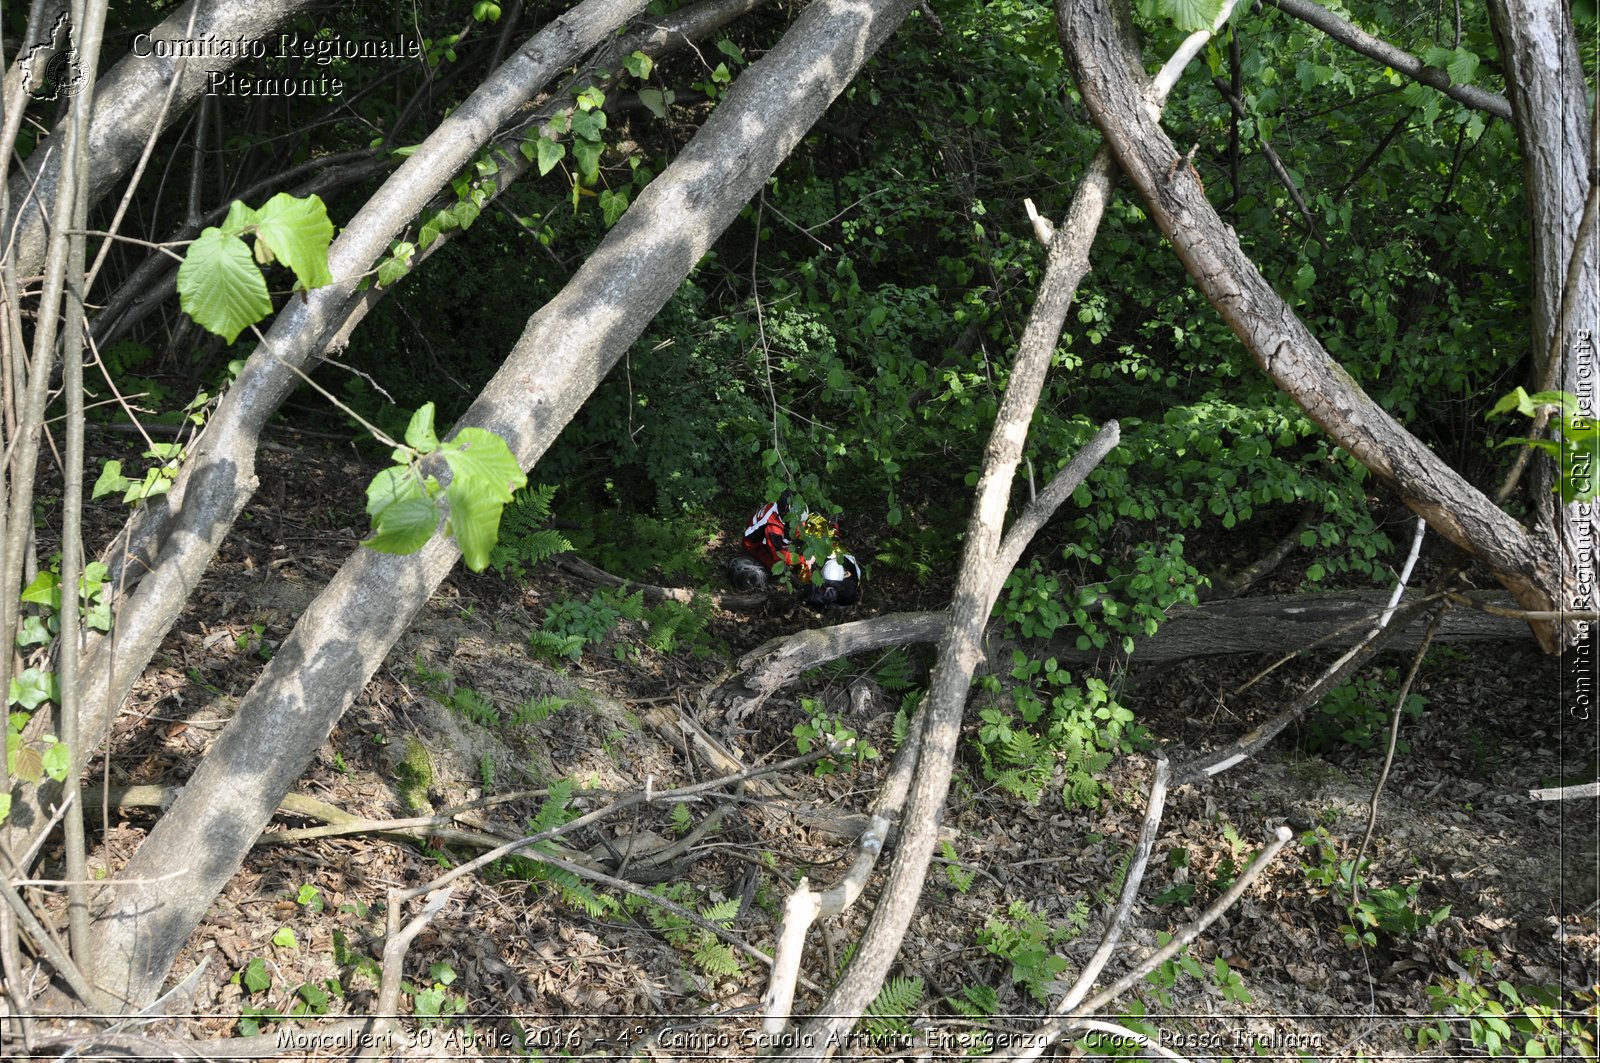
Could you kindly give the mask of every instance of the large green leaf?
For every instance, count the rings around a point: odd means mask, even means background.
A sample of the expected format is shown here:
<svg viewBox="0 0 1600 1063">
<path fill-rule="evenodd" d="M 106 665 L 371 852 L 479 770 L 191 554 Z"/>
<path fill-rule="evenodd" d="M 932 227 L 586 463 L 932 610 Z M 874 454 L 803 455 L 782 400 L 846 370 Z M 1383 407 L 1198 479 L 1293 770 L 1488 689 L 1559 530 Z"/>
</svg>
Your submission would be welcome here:
<svg viewBox="0 0 1600 1063">
<path fill-rule="evenodd" d="M 527 479 L 515 457 L 501 438 L 488 430 L 468 427 L 463 429 L 441 450 L 453 473 L 452 486 L 460 483 L 464 489 L 480 493 L 503 504 L 511 500 L 514 491 L 526 485 Z"/>
<path fill-rule="evenodd" d="M 176 276 L 181 308 L 203 327 L 232 343 L 241 331 L 265 317 L 272 309 L 265 280 L 243 241 L 216 228 L 208 228 L 190 245 Z"/>
<path fill-rule="evenodd" d="M 416 475 L 404 466 L 393 466 L 380 471 L 368 485 L 366 511 L 374 519 L 388 507 L 399 502 L 414 498 L 427 500 L 427 496 Z"/>
<path fill-rule="evenodd" d="M 415 412 L 408 425 L 405 436 L 406 444 L 423 455 L 430 453 L 439 446 L 434 427 L 435 404 L 430 402 L 422 406 Z"/>
<path fill-rule="evenodd" d="M 1179 29 L 1186 32 L 1209 28 L 1220 11 L 1220 0 L 1160 0 L 1159 8 L 1163 14 L 1170 18 Z"/>
<path fill-rule="evenodd" d="M 490 554 L 498 539 L 498 528 L 504 506 L 503 502 L 476 488 L 478 482 L 458 475 L 445 490 L 450 510 L 450 529 L 468 567 L 475 572 L 483 571 L 489 563 Z"/>
<path fill-rule="evenodd" d="M 565 154 L 565 146 L 547 137 L 540 136 L 536 142 L 537 162 L 540 176 L 544 176 L 559 163 Z"/>
<path fill-rule="evenodd" d="M 376 534 L 364 544 L 372 549 L 391 554 L 409 554 L 419 550 L 431 537 L 439 524 L 439 512 L 434 503 L 420 494 L 397 499 L 374 515 L 373 521 Z"/>
<path fill-rule="evenodd" d="M 584 184 L 591 185 L 598 181 L 599 169 L 599 161 L 604 148 L 603 142 L 584 139 L 575 139 L 572 145 L 573 155 L 578 165 L 580 176 Z"/>
<path fill-rule="evenodd" d="M 333 236 L 333 227 L 321 198 L 315 195 L 303 199 L 281 192 L 268 201 L 257 213 L 257 240 L 265 243 L 275 257 L 295 273 L 300 288 L 309 289 L 329 284 L 332 280 L 327 260 L 328 248 Z"/>
</svg>

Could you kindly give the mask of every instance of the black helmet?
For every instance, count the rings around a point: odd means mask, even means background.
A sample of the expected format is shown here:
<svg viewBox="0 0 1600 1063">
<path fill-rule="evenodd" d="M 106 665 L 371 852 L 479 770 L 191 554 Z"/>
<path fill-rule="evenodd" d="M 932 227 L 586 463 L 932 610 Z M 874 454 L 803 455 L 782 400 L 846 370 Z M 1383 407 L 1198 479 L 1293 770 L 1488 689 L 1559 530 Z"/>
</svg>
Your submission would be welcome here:
<svg viewBox="0 0 1600 1063">
<path fill-rule="evenodd" d="M 730 581 L 740 592 L 751 592 L 765 589 L 768 581 L 768 571 L 755 559 L 747 555 L 742 555 L 730 561 L 728 573 Z"/>
</svg>

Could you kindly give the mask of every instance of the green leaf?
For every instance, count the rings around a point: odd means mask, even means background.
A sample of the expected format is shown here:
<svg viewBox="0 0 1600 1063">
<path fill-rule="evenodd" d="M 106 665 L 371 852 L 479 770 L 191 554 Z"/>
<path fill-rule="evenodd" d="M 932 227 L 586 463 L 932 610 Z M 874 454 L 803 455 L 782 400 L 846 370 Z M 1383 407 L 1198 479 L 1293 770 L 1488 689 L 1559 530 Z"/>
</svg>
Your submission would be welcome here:
<svg viewBox="0 0 1600 1063">
<path fill-rule="evenodd" d="M 0 823 L 4 823 L 9 813 L 12 802 L 12 798 L 9 790 L 0 793 Z"/>
<path fill-rule="evenodd" d="M 29 667 L 11 679 L 9 691 L 9 704 L 20 705 L 25 709 L 32 710 L 46 700 L 55 701 L 58 695 L 54 674 L 42 670 L 36 667 Z"/>
<path fill-rule="evenodd" d="M 718 50 L 737 62 L 743 64 L 746 60 L 742 50 L 737 44 L 725 38 L 719 40 L 717 43 Z"/>
<path fill-rule="evenodd" d="M 641 80 L 647 79 L 652 71 L 654 63 L 651 57 L 641 51 L 635 51 L 623 60 L 623 66 L 628 73 Z"/>
<path fill-rule="evenodd" d="M 242 330 L 265 318 L 272 310 L 265 279 L 253 260 L 249 249 L 241 239 L 226 235 L 218 228 L 208 228 L 189 247 L 176 277 L 181 308 L 202 326 L 232 344 Z"/>
<path fill-rule="evenodd" d="M 122 467 L 119 460 L 109 460 L 104 464 L 101 474 L 94 485 L 91 498 L 98 499 L 108 494 L 113 494 L 125 490 L 129 484 L 127 477 L 122 474 Z"/>
<path fill-rule="evenodd" d="M 629 202 L 627 190 L 614 191 L 607 189 L 600 193 L 599 202 L 604 222 L 607 227 L 613 226 L 627 209 Z"/>
<path fill-rule="evenodd" d="M 368 486 L 367 510 L 373 521 L 375 536 L 364 544 L 385 553 L 406 554 L 415 552 L 431 537 L 438 524 L 439 514 L 436 505 L 428 496 L 415 473 L 397 465 L 381 471 Z"/>
<path fill-rule="evenodd" d="M 377 272 L 377 282 L 379 287 L 386 287 L 396 282 L 409 271 L 417 246 L 409 241 L 396 241 L 392 247 L 390 256 L 379 264 Z"/>
<path fill-rule="evenodd" d="M 462 428 L 441 450 L 453 473 L 453 482 L 465 479 L 475 482 L 480 490 L 503 504 L 511 501 L 514 491 L 526 486 L 527 478 L 505 441 L 492 432 L 479 428 Z"/>
<path fill-rule="evenodd" d="M 262 958 L 257 957 L 250 960 L 243 972 L 242 978 L 245 988 L 252 993 L 264 991 L 271 986 L 271 977 Z"/>
<path fill-rule="evenodd" d="M 316 194 L 304 199 L 280 192 L 260 208 L 257 232 L 258 245 L 264 242 L 279 261 L 295 273 L 299 288 L 309 289 L 330 284 L 332 279 L 327 260 L 328 249 L 333 236 L 333 227 L 322 200 Z"/>
<path fill-rule="evenodd" d="M 297 939 L 292 929 L 288 927 L 281 927 L 273 936 L 271 940 L 274 945 L 285 948 L 298 948 Z"/>
<path fill-rule="evenodd" d="M 41 756 L 41 767 L 44 773 L 58 783 L 64 781 L 71 767 L 71 755 L 65 744 L 58 741 L 47 745 Z"/>
<path fill-rule="evenodd" d="M 1452 83 L 1463 85 L 1468 84 L 1473 80 L 1479 65 L 1479 57 L 1475 54 L 1464 49 L 1457 49 L 1446 63 L 1446 67 Z"/>
<path fill-rule="evenodd" d="M 16 642 L 19 647 L 26 647 L 36 645 L 46 645 L 52 641 L 53 636 L 43 618 L 36 616 L 29 616 L 24 618 L 18 631 Z"/>
<path fill-rule="evenodd" d="M 674 101 L 674 93 L 670 90 L 661 90 L 648 88 L 639 90 L 638 96 L 641 103 L 657 117 L 663 119 L 667 117 L 667 105 Z"/>
<path fill-rule="evenodd" d="M 1160 13 L 1171 19 L 1178 29 L 1187 32 L 1209 28 L 1220 11 L 1220 0 L 1158 0 L 1158 9 Z"/>
<path fill-rule="evenodd" d="M 544 176 L 560 162 L 565 155 L 565 146 L 546 137 L 540 136 L 536 143 L 537 163 L 540 176 Z"/>
<path fill-rule="evenodd" d="M 229 212 L 220 229 L 228 236 L 242 236 L 259 224 L 260 217 L 259 212 L 236 200 L 230 204 Z"/>
<path fill-rule="evenodd" d="M 59 576 L 54 572 L 46 570 L 39 573 L 22 592 L 21 599 L 23 603 L 41 605 L 59 611 L 61 598 Z"/>
<path fill-rule="evenodd" d="M 603 111 L 575 112 L 571 117 L 571 132 L 577 140 L 601 141 L 603 131 L 606 127 L 606 117 Z"/>
<path fill-rule="evenodd" d="M 405 435 L 406 444 L 422 454 L 429 454 L 438 448 L 438 441 L 434 427 L 435 403 L 429 402 L 416 411 L 409 422 Z"/>
<path fill-rule="evenodd" d="M 598 87 L 591 85 L 578 93 L 576 99 L 579 112 L 591 112 L 602 107 L 605 101 L 605 95 Z"/>
<path fill-rule="evenodd" d="M 579 169 L 579 173 L 583 183 L 593 185 L 599 178 L 599 162 L 604 146 L 602 142 L 577 138 L 573 143 L 573 153 Z"/>
</svg>

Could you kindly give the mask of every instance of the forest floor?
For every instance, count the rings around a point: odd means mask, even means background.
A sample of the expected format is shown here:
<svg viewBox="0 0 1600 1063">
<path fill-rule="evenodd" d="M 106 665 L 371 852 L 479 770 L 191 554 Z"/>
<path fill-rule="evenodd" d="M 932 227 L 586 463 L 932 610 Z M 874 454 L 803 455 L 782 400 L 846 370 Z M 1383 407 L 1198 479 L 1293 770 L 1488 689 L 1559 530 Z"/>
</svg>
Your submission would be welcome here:
<svg viewBox="0 0 1600 1063">
<path fill-rule="evenodd" d="M 852 858 L 848 816 L 866 811 L 888 756 L 899 695 L 871 680 L 882 661 L 819 670 L 734 726 L 698 699 L 738 655 L 774 635 L 837 620 L 774 604 L 760 617 L 718 612 L 692 648 L 659 653 L 641 622 L 624 620 L 574 660 L 541 660 L 528 640 L 553 604 L 595 591 L 546 565 L 520 581 L 458 573 L 442 587 L 319 753 L 296 792 L 366 821 L 401 821 L 477 805 L 451 820 L 383 833 L 371 822 L 320 838 L 278 833 L 317 825 L 317 815 L 279 816 L 174 968 L 182 989 L 146 1036 L 183 1042 L 266 1035 L 230 1046 L 261 1058 L 339 1058 L 356 1041 L 337 1017 L 367 1015 L 376 999 L 389 891 L 426 882 L 499 840 L 520 837 L 564 779 L 585 813 L 633 791 L 661 792 L 720 773 L 669 740 L 688 715 L 747 767 L 795 756 L 802 697 L 826 703 L 886 756 L 847 773 L 779 775 L 726 800 L 643 804 L 561 840 L 607 874 L 645 884 L 724 928 L 719 937 L 599 883 L 553 882 L 530 861 L 509 859 L 459 881 L 408 950 L 397 1058 L 606 1056 L 683 1059 L 749 1056 L 767 969 L 721 945 L 725 938 L 770 951 L 786 894 L 803 877 L 825 888 Z M 1315 875 L 1352 856 L 1365 830 L 1383 749 L 1307 748 L 1309 731 L 1290 732 L 1249 763 L 1170 793 L 1155 853 L 1108 983 L 1211 902 L 1282 823 L 1327 845 L 1291 844 L 1230 912 L 1187 950 L 1193 959 L 1123 997 L 1107 1018 L 1138 1009 L 1166 1046 L 1190 1058 L 1454 1055 L 1472 1048 L 1464 1023 L 1447 1018 L 1448 1040 L 1420 1049 L 1416 1032 L 1439 1024 L 1428 989 L 1470 976 L 1498 1001 L 1496 985 L 1588 987 L 1596 982 L 1595 802 L 1530 803 L 1527 788 L 1594 776 L 1595 748 L 1561 738 L 1559 669 L 1528 644 L 1442 647 L 1425 663 L 1416 688 L 1427 708 L 1403 724 L 1405 742 L 1380 797 L 1367 887 L 1399 905 L 1368 948 L 1348 946 L 1340 929 L 1350 918 Z M 1056 786 L 1029 804 L 989 786 L 968 747 L 944 819 L 946 842 L 894 971 L 912 1038 L 850 1045 L 864 1055 L 958 1057 L 980 1038 L 1024 1037 L 1098 943 L 1143 819 L 1153 759 L 1147 750 L 1111 762 L 1097 807 L 1067 806 Z M 297 618 L 359 540 L 360 459 L 327 452 L 264 468 L 262 489 L 116 724 L 110 785 L 180 786 Z M 1102 674 L 1174 761 L 1226 743 L 1275 713 L 1316 668 L 1296 660 L 1239 696 L 1233 694 L 1261 661 L 1225 659 Z M 881 873 L 853 911 L 812 931 L 803 978 L 828 983 L 869 915 Z M 114 806 L 96 861 L 120 866 L 154 820 L 154 807 Z M 881 581 L 852 617 L 940 605 L 941 588 Z M 687 837 L 665 864 L 633 855 Z M 1471 948 L 1493 954 L 1493 967 L 1472 970 Z M 813 1010 L 821 998 L 803 988 L 796 1008 Z M 323 1033 L 278 1041 L 289 1028 Z"/>
</svg>

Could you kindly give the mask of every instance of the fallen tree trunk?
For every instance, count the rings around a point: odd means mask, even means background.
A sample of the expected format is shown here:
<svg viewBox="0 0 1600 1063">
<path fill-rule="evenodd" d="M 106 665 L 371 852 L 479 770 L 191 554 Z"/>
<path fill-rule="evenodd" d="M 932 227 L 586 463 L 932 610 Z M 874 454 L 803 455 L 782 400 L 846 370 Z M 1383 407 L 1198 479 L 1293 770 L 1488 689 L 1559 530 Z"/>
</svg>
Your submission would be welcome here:
<svg viewBox="0 0 1600 1063">
<path fill-rule="evenodd" d="M 1388 592 L 1279 596 L 1222 600 L 1174 608 L 1155 637 L 1136 639 L 1131 661 L 1137 664 L 1162 664 L 1200 657 L 1292 652 L 1303 649 L 1347 649 L 1366 635 L 1387 604 Z M 904 645 L 938 641 L 947 629 L 948 613 L 942 611 L 891 614 L 826 628 L 811 629 L 765 643 L 740 658 L 735 675 L 716 685 L 708 703 L 723 706 L 731 722 L 737 722 L 806 671 L 839 658 Z M 1489 641 L 1503 644 L 1533 641 L 1524 621 L 1461 608 L 1447 613 L 1432 641 L 1454 642 Z M 1008 661 L 1012 647 L 1035 657 L 1077 662 L 1099 661 L 1115 654 L 1109 649 L 1078 649 L 1076 628 L 1046 641 L 1019 643 L 1001 639 L 1001 623 L 992 620 L 986 631 L 989 661 Z M 1471 596 L 1475 604 L 1512 608 L 1515 602 L 1502 592 L 1479 592 Z M 1420 642 L 1420 628 L 1397 634 L 1386 648 L 1413 651 Z"/>
</svg>

